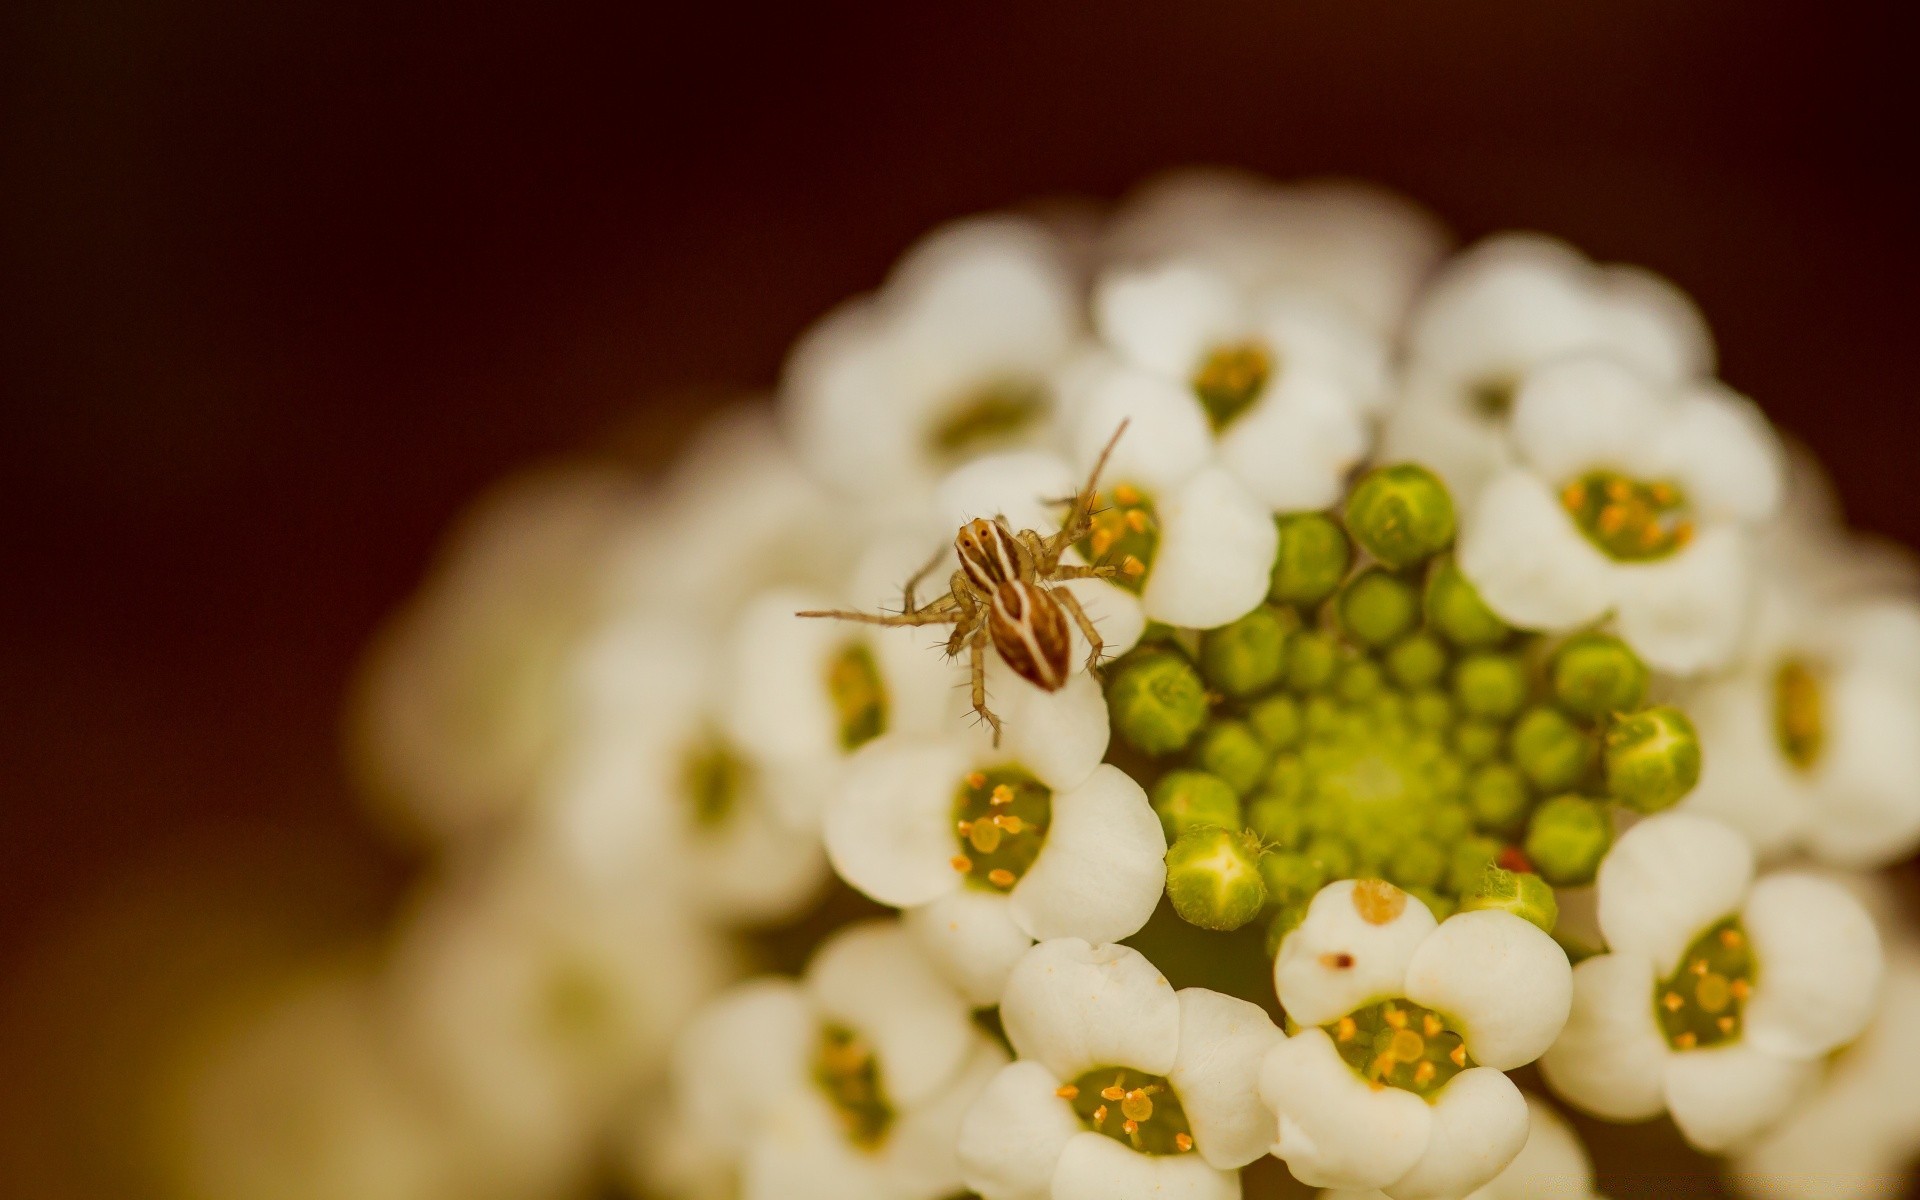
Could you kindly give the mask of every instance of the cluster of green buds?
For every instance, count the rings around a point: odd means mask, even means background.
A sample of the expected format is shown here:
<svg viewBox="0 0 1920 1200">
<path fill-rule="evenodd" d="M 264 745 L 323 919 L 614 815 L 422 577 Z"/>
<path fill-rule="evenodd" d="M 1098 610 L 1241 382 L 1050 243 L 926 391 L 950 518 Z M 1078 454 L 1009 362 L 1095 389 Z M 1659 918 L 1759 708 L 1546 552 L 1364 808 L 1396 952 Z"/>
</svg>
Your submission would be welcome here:
<svg viewBox="0 0 1920 1200">
<path fill-rule="evenodd" d="M 1589 884 L 1613 837 L 1613 804 L 1646 814 L 1675 804 L 1698 780 L 1699 741 L 1682 711 L 1648 704 L 1649 669 L 1621 639 L 1598 631 L 1553 638 L 1514 629 L 1492 613 L 1452 560 L 1455 509 L 1444 483 L 1421 466 L 1376 469 L 1357 483 L 1340 511 L 1284 515 L 1267 603 L 1227 626 L 1197 634 L 1158 625 L 1108 673 L 1107 695 L 1115 736 L 1110 757 L 1145 785 L 1169 837 L 1167 897 L 1180 917 L 1201 928 L 1231 931 L 1265 917 L 1272 949 L 1320 888 L 1342 878 L 1382 878 L 1417 896 L 1439 916 L 1471 908 L 1505 908 L 1551 931 L 1557 911 L 1553 888 Z"/>
</svg>

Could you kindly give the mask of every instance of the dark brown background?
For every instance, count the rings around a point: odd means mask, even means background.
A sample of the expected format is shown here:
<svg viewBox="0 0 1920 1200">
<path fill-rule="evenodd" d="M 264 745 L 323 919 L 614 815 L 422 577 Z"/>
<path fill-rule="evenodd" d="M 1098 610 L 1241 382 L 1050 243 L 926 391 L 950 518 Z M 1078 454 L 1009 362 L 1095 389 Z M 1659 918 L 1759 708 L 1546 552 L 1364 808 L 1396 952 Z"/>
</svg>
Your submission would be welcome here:
<svg viewBox="0 0 1920 1200">
<path fill-rule="evenodd" d="M 1858 522 L 1914 542 L 1914 328 L 1919 270 L 1910 41 L 1894 34 L 1894 6 L 1621 0 L 1270 0 L 932 5 L 620 6 L 616 15 L 540 4 L 520 13 L 313 0 L 17 4 L 0 17 L 5 187 L 0 269 L 7 419 L 0 618 L 0 959 L 21 981 L 77 970 L 60 955 L 103 887 L 183 861 L 220 865 L 239 829 L 291 891 L 332 894 L 321 879 L 352 879 L 322 925 L 373 914 L 402 869 L 361 831 L 338 766 L 335 709 L 357 646 L 417 577 L 438 531 L 480 484 L 516 462 L 595 438 L 639 413 L 658 454 L 714 395 L 772 382 L 784 345 L 836 298 L 869 286 L 913 235 L 945 217 L 1059 191 L 1111 196 L 1151 170 L 1194 161 L 1374 177 L 1430 202 L 1465 234 L 1530 225 L 1668 273 L 1699 299 L 1719 333 L 1726 375 L 1837 467 Z M 194 925 L 191 912 L 120 937 L 141 944 Z M 30 1076 L 0 1083 L 31 1110 Z"/>
</svg>

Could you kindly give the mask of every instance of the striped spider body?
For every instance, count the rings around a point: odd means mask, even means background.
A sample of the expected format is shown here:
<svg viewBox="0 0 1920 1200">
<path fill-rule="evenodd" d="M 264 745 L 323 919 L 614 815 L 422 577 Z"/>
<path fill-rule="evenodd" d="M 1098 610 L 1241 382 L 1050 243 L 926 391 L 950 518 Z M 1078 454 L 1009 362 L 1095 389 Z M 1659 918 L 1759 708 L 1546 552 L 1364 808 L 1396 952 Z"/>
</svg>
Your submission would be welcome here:
<svg viewBox="0 0 1920 1200">
<path fill-rule="evenodd" d="M 1079 628 L 1091 647 L 1085 668 L 1095 671 L 1105 648 L 1093 624 L 1071 591 L 1057 585 L 1070 580 L 1112 576 L 1116 568 L 1062 563 L 1063 555 L 1091 529 L 1099 474 L 1127 424 L 1123 421 L 1100 455 L 1084 487 L 1070 499 L 1071 510 L 1061 528 L 1048 537 L 1031 530 L 1015 531 L 1004 516 L 971 519 L 959 528 L 952 543 L 960 564 L 950 578 L 947 593 L 923 605 L 916 602 L 916 588 L 946 554 L 944 549 L 905 584 L 903 611 L 893 614 L 835 610 L 808 611 L 797 614 L 890 626 L 953 625 L 945 650 L 950 658 L 969 652 L 973 709 L 992 729 L 997 746 L 1002 723 L 986 704 L 985 655 L 989 646 L 1019 675 L 1049 693 L 1064 687 L 1072 675 L 1070 622 Z"/>
</svg>

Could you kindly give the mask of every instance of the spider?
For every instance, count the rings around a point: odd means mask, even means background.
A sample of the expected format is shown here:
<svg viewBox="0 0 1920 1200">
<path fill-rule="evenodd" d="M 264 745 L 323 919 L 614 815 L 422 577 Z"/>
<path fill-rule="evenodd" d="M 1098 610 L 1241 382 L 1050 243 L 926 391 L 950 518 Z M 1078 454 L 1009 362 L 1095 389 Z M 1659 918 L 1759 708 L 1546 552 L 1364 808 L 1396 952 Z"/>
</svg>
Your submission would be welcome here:
<svg viewBox="0 0 1920 1200">
<path fill-rule="evenodd" d="M 797 613 L 799 617 L 836 619 L 888 626 L 954 625 L 944 652 L 956 658 L 964 646 L 969 650 L 972 708 L 993 730 L 994 745 L 998 746 L 1002 723 L 986 704 L 985 651 L 989 643 L 1014 672 L 1046 691 L 1058 691 L 1070 679 L 1068 618 L 1072 619 L 1090 644 L 1086 670 L 1096 671 L 1105 646 L 1090 619 L 1072 592 L 1054 585 L 1075 579 L 1112 577 L 1118 569 L 1109 565 L 1086 566 L 1061 563 L 1066 550 L 1091 532 L 1099 474 L 1129 422 L 1122 421 L 1098 458 L 1083 489 L 1064 502 L 1072 507 L 1062 528 L 1047 538 L 1030 529 L 1015 532 L 1004 515 L 970 520 L 958 529 L 953 544 L 959 560 L 946 594 L 923 605 L 916 604 L 915 590 L 945 555 L 944 547 L 905 584 L 903 610 L 896 614 L 819 609 Z"/>
</svg>

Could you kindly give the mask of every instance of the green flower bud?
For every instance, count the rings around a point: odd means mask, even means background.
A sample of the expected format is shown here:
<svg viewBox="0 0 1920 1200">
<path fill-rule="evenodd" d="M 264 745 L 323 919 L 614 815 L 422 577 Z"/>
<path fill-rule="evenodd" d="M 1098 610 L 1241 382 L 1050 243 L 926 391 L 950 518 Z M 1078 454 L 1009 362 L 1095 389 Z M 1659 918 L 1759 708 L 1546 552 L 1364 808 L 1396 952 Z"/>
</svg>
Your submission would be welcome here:
<svg viewBox="0 0 1920 1200">
<path fill-rule="evenodd" d="M 1504 762 L 1486 764 L 1475 771 L 1467 783 L 1467 803 L 1476 826 L 1487 831 L 1509 836 L 1517 834 L 1527 813 L 1530 797 L 1527 785 L 1520 772 L 1512 766 Z"/>
<path fill-rule="evenodd" d="M 1309 839 L 1303 853 L 1320 869 L 1327 879 L 1334 880 L 1353 877 L 1354 861 L 1354 851 L 1343 841 L 1326 835 L 1317 835 Z"/>
<path fill-rule="evenodd" d="M 1489 863 L 1478 880 L 1461 891 L 1459 905 L 1461 911 L 1492 909 L 1505 911 L 1533 923 L 1544 932 L 1551 933 L 1557 921 L 1558 905 L 1554 890 L 1537 874 L 1505 870 Z"/>
<path fill-rule="evenodd" d="M 1269 791 L 1262 791 L 1248 805 L 1246 811 L 1246 825 L 1265 843 L 1285 849 L 1296 849 L 1304 843 L 1310 830 L 1308 815 L 1296 798 L 1288 798 Z"/>
<path fill-rule="evenodd" d="M 1474 836 L 1463 839 L 1455 845 L 1449 859 L 1447 887 L 1456 894 L 1464 894 L 1474 887 L 1488 868 L 1495 865 L 1502 849 L 1500 841 L 1484 836 Z"/>
<path fill-rule="evenodd" d="M 1299 754 L 1283 753 L 1276 756 L 1268 772 L 1262 794 L 1282 798 L 1291 803 L 1298 803 L 1305 794 L 1307 779 L 1306 767 Z"/>
<path fill-rule="evenodd" d="M 1264 782 L 1272 761 L 1272 753 L 1245 722 L 1234 720 L 1219 720 L 1210 723 L 1200 737 L 1195 756 L 1198 765 L 1222 779 L 1240 796 L 1249 795 Z"/>
<path fill-rule="evenodd" d="M 1283 668 L 1290 622 L 1283 620 L 1278 610 L 1262 605 L 1233 623 L 1204 633 L 1200 642 L 1200 666 L 1206 682 L 1227 696 L 1244 697 L 1264 690 L 1279 681 Z"/>
<path fill-rule="evenodd" d="M 1304 513 L 1275 519 L 1279 532 L 1278 554 L 1272 570 L 1269 595 L 1274 602 L 1312 607 L 1330 596 L 1344 578 L 1351 563 L 1351 548 L 1346 534 L 1331 517 L 1320 513 Z"/>
<path fill-rule="evenodd" d="M 1414 724 L 1423 729 L 1432 730 L 1442 730 L 1452 725 L 1457 714 L 1452 700 L 1445 694 L 1435 689 L 1424 689 L 1411 696 L 1409 707 L 1409 715 Z"/>
<path fill-rule="evenodd" d="M 1311 738 L 1327 738 L 1340 732 L 1344 727 L 1346 715 L 1338 703 L 1327 695 L 1315 695 L 1308 698 L 1302 709 L 1304 727 Z"/>
<path fill-rule="evenodd" d="M 1239 830 L 1243 825 L 1240 798 L 1223 780 L 1207 772 L 1184 769 L 1173 771 L 1162 777 L 1152 791 L 1152 806 L 1159 816 L 1170 843 L 1189 829 L 1206 826 Z"/>
<path fill-rule="evenodd" d="M 1517 656 L 1488 652 L 1476 652 L 1465 657 L 1454 669 L 1453 690 L 1464 711 L 1473 716 L 1495 721 L 1504 721 L 1514 716 L 1526 702 L 1528 688 L 1525 667 Z"/>
<path fill-rule="evenodd" d="M 1299 702 L 1292 696 L 1282 694 L 1267 697 L 1252 705 L 1247 714 L 1247 721 L 1258 737 L 1271 748 L 1281 751 L 1292 747 L 1300 741 L 1303 720 Z"/>
<path fill-rule="evenodd" d="M 1461 573 L 1452 558 L 1436 563 L 1428 578 L 1424 601 L 1428 623 L 1449 640 L 1462 647 L 1484 647 L 1499 644 L 1512 630 L 1485 605 L 1477 590 Z"/>
<path fill-rule="evenodd" d="M 1268 853 L 1261 858 L 1259 867 L 1270 901 L 1280 905 L 1303 904 L 1311 899 L 1327 881 L 1321 869 L 1304 854 L 1277 851 Z"/>
<path fill-rule="evenodd" d="M 1513 760 L 1536 788 L 1548 792 L 1568 789 L 1579 785 L 1594 765 L 1597 752 L 1594 742 L 1557 709 L 1538 705 L 1523 715 L 1512 731 L 1510 745 Z"/>
<path fill-rule="evenodd" d="M 1292 639 L 1288 649 L 1286 668 L 1287 686 L 1296 692 L 1309 693 L 1321 690 L 1331 683 L 1339 659 L 1338 649 L 1332 639 L 1322 633 L 1302 633 Z"/>
<path fill-rule="evenodd" d="M 1430 837 L 1441 844 L 1448 845 L 1468 836 L 1473 831 L 1473 820 L 1469 809 L 1463 801 L 1437 801 L 1427 821 L 1427 830 Z"/>
<path fill-rule="evenodd" d="M 1172 754 L 1188 744 L 1206 721 L 1209 712 L 1205 688 L 1198 672 L 1185 657 L 1168 650 L 1152 650 L 1130 657 L 1108 685 L 1107 696 L 1112 723 L 1119 736 L 1140 751 L 1154 756 Z"/>
<path fill-rule="evenodd" d="M 1612 829 L 1605 807 L 1600 803 L 1575 795 L 1562 795 L 1544 802 L 1534 812 L 1524 845 L 1525 853 L 1540 876 L 1555 886 L 1583 886 L 1591 882 L 1600 863 L 1612 843 Z"/>
<path fill-rule="evenodd" d="M 1448 864 L 1447 856 L 1437 843 L 1424 838 L 1414 838 L 1403 844 L 1385 865 L 1388 880 L 1403 888 L 1431 888 L 1438 884 L 1445 875 Z"/>
<path fill-rule="evenodd" d="M 1447 651 L 1438 639 L 1422 631 L 1403 638 L 1392 646 L 1385 659 L 1388 672 L 1397 683 L 1408 689 L 1421 689 L 1431 686 L 1439 680 L 1447 665 Z"/>
<path fill-rule="evenodd" d="M 1281 906 L 1270 921 L 1266 931 L 1265 952 L 1269 959 L 1277 958 L 1284 938 L 1304 921 L 1308 906 L 1306 901 Z"/>
<path fill-rule="evenodd" d="M 1623 713 L 1639 708 L 1644 701 L 1650 672 L 1640 658 L 1621 640 L 1608 634 L 1584 633 L 1569 639 L 1556 653 L 1550 673 L 1555 696 L 1564 708 L 1579 716 L 1596 719 L 1614 713 Z"/>
<path fill-rule="evenodd" d="M 1345 516 L 1352 536 L 1376 559 L 1393 569 L 1403 568 L 1442 551 L 1452 542 L 1455 530 L 1455 512 L 1447 487 L 1431 472 L 1412 463 L 1376 469 L 1361 480 L 1349 495 Z"/>
<path fill-rule="evenodd" d="M 1257 917 L 1267 902 L 1267 890 L 1258 865 L 1258 851 L 1245 833 L 1213 827 L 1199 827 L 1185 831 L 1167 852 L 1167 894 L 1177 914 L 1189 923 L 1210 930 L 1227 931 L 1239 928 Z"/>
<path fill-rule="evenodd" d="M 1613 723 L 1605 737 L 1605 769 L 1608 791 L 1617 801 L 1639 812 L 1650 813 L 1668 808 L 1687 794 L 1698 781 L 1701 768 L 1701 751 L 1696 731 L 1683 711 L 1664 706 L 1644 710 Z"/>
<path fill-rule="evenodd" d="M 1355 659 L 1344 664 L 1336 676 L 1334 688 L 1335 694 L 1345 701 L 1356 704 L 1370 700 L 1379 693 L 1384 683 L 1383 673 L 1378 664 L 1369 659 Z"/>
<path fill-rule="evenodd" d="M 1387 570 L 1373 566 L 1355 576 L 1342 589 L 1338 603 L 1338 613 L 1343 626 L 1357 641 L 1374 646 L 1384 646 L 1412 628 L 1418 611 L 1418 599 L 1412 587 Z"/>
<path fill-rule="evenodd" d="M 1464 721 L 1453 729 L 1453 744 L 1459 758 L 1465 763 L 1472 764 L 1482 763 L 1490 760 L 1498 754 L 1505 740 L 1505 732 L 1500 727 L 1484 721 Z"/>
</svg>

